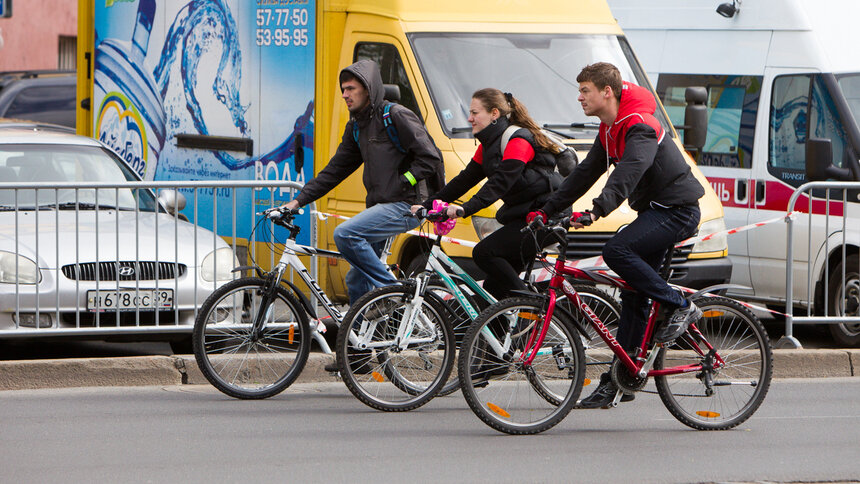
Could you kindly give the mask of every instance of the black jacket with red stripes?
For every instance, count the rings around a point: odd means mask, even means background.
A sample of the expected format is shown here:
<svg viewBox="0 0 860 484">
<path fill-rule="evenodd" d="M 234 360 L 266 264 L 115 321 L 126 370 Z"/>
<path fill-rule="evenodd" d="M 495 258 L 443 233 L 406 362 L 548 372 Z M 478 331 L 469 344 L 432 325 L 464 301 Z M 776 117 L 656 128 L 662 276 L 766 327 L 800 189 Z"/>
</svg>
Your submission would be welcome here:
<svg viewBox="0 0 860 484">
<path fill-rule="evenodd" d="M 611 126 L 601 123 L 598 135 L 588 155 L 565 180 L 559 189 L 543 207 L 544 212 L 550 214 L 557 212 L 559 208 L 569 206 L 585 194 L 589 189 L 612 164 L 616 167 L 609 174 L 606 185 L 597 198 L 593 199 L 592 213 L 598 217 L 607 215 L 628 199 L 630 207 L 639 212 L 654 206 L 681 206 L 695 204 L 704 194 L 704 188 L 694 176 L 677 146 L 665 132 L 659 122 L 653 115 L 656 109 L 656 102 L 653 96 L 647 89 L 625 82 L 616 119 Z"/>
<path fill-rule="evenodd" d="M 472 159 L 463 170 L 438 192 L 430 196 L 423 206 L 430 208 L 433 198 L 452 203 L 485 178 L 486 182 L 469 200 L 462 204 L 465 216 L 470 216 L 500 199 L 505 203 L 496 215 L 497 221 L 503 224 L 522 218 L 528 213 L 543 205 L 552 191 L 551 176 L 554 165 L 554 156 L 536 144 L 530 131 L 524 128 L 517 130 L 511 137 L 503 154 L 501 150 L 501 137 L 510 124 L 506 117 L 500 117 L 495 124 L 491 124 L 475 135 L 481 144 Z"/>
</svg>

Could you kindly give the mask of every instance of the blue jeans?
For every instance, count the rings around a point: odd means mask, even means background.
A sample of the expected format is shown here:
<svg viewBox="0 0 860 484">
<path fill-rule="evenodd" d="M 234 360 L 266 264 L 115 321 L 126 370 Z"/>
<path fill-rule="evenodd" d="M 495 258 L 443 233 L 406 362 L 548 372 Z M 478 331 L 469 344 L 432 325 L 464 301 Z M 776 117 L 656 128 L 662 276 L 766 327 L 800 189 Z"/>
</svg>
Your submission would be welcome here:
<svg viewBox="0 0 860 484">
<path fill-rule="evenodd" d="M 637 291 L 622 291 L 622 308 L 616 338 L 621 346 L 628 352 L 636 348 L 642 339 L 649 310 L 649 299 L 655 300 L 668 309 L 674 309 L 683 303 L 683 297 L 662 278 L 659 271 L 670 246 L 693 235 L 697 229 L 701 213 L 697 205 L 692 206 L 650 209 L 641 212 L 633 222 L 611 238 L 603 247 L 603 257 L 608 266 Z"/>
<path fill-rule="evenodd" d="M 350 304 L 370 290 L 395 283 L 396 279 L 389 271 L 387 266 L 379 259 L 388 238 L 412 229 L 418 226 L 418 219 L 404 215 L 410 212 L 410 204 L 406 202 L 394 202 L 392 203 L 379 203 L 361 212 L 352 218 L 340 224 L 333 232 L 333 238 L 338 249 L 351 266 L 345 278 Z"/>
</svg>

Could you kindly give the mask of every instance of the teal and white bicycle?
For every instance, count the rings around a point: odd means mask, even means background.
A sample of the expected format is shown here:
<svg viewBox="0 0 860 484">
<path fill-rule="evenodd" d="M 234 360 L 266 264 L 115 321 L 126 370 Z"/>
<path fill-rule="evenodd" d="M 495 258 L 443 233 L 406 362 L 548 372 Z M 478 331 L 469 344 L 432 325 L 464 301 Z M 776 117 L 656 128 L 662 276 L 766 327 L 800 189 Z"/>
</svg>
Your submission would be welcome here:
<svg viewBox="0 0 860 484">
<path fill-rule="evenodd" d="M 356 301 L 344 318 L 345 327 L 357 327 L 356 321 L 373 320 L 380 315 L 388 315 L 393 319 L 401 318 L 413 307 L 426 307 L 442 313 L 453 331 L 455 341 L 458 348 L 473 321 L 477 319 L 481 310 L 498 301 L 441 249 L 443 234 L 434 235 L 424 268 L 398 284 L 372 290 Z M 335 350 L 342 378 L 356 397 L 373 407 L 378 394 L 387 384 L 407 393 L 422 391 L 424 395 L 430 394 L 426 384 L 412 385 L 400 373 L 393 378 L 371 368 L 378 365 L 369 352 L 351 343 L 347 332 L 340 332 Z M 573 286 L 613 334 L 620 315 L 620 306 L 614 298 L 594 285 L 580 283 Z M 611 357 L 602 340 L 593 335 L 582 337 L 588 365 L 610 365 Z M 440 383 L 433 395 L 448 395 L 460 388 L 455 366 L 449 374 L 445 372 L 447 380 Z M 439 214 L 421 211 L 415 216 L 432 222 L 445 218 Z M 525 278 L 528 287 L 539 291 L 541 286 L 531 283 L 531 271 L 527 269 Z M 420 358 L 413 360 L 415 373 L 420 373 L 424 363 Z M 558 304 L 570 304 L 562 297 Z M 402 371 L 406 365 L 401 363 L 399 367 Z M 377 338 L 386 338 L 381 332 Z M 500 356 L 505 352 L 499 347 Z"/>
</svg>

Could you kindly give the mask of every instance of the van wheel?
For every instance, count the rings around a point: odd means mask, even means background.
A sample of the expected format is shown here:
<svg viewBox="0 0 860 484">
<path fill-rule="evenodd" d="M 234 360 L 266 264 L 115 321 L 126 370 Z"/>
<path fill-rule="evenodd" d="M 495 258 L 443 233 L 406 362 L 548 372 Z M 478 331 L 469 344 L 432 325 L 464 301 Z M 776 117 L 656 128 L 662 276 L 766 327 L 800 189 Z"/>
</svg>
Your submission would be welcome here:
<svg viewBox="0 0 860 484">
<path fill-rule="evenodd" d="M 860 279 L 858 254 L 847 256 L 845 270 L 845 286 L 843 291 L 842 282 L 842 275 L 843 267 L 841 262 L 832 270 L 828 284 L 828 311 L 830 315 L 860 317 Z M 830 332 L 836 342 L 847 347 L 860 346 L 860 323 L 842 323 L 829 325 Z"/>
<path fill-rule="evenodd" d="M 193 354 L 193 349 L 192 338 L 193 337 L 190 336 L 172 340 L 169 343 L 172 350 L 174 354 Z"/>
</svg>

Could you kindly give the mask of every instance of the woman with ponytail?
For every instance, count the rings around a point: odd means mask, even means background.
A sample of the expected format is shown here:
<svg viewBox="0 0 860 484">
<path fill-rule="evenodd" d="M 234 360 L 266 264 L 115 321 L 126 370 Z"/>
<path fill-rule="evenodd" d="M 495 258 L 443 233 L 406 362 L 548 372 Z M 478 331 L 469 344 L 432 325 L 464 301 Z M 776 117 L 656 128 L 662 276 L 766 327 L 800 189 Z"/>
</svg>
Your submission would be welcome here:
<svg viewBox="0 0 860 484">
<path fill-rule="evenodd" d="M 487 275 L 483 286 L 498 299 L 507 298 L 512 290 L 526 290 L 525 286 L 519 276 L 529 260 L 536 256 L 536 248 L 531 237 L 520 232 L 525 225 L 525 218 L 528 213 L 542 206 L 561 181 L 561 177 L 554 174 L 554 153 L 557 148 L 541 131 L 539 126 L 530 116 L 525 106 L 510 94 L 493 88 L 483 88 L 472 95 L 468 119 L 472 126 L 472 132 L 480 144 L 469 164 L 438 192 L 430 196 L 422 205 L 430 209 L 434 199 L 452 203 L 485 178 L 485 183 L 471 198 L 460 206 L 452 204 L 447 207 L 447 215 L 452 218 L 468 217 L 500 199 L 505 204 L 497 211 L 496 218 L 503 226 L 479 242 L 473 250 L 473 260 Z M 501 143 L 507 129 L 509 138 L 503 150 Z M 415 205 L 413 212 L 422 206 Z"/>
</svg>

